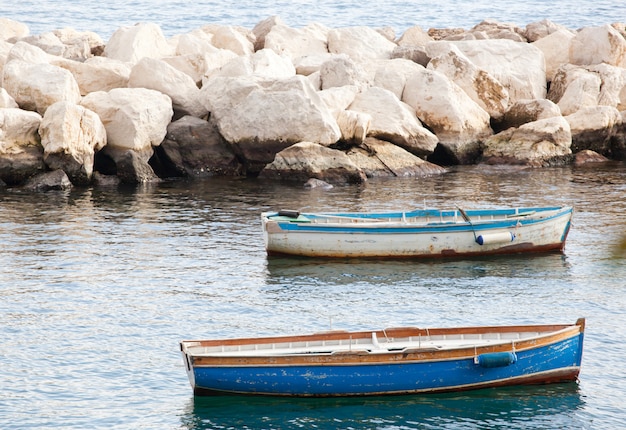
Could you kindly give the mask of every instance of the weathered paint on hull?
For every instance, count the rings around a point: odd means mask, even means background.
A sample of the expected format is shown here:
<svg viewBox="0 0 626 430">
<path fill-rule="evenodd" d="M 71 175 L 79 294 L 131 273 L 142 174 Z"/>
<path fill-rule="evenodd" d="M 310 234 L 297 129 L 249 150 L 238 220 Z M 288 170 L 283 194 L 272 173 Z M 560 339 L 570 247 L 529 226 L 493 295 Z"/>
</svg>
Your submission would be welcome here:
<svg viewBox="0 0 626 430">
<path fill-rule="evenodd" d="M 286 365 L 193 366 L 191 357 L 184 356 L 195 395 L 223 395 L 228 394 L 314 397 L 388 395 L 458 391 L 503 386 L 575 381 L 579 374 L 582 357 L 583 332 L 544 346 L 516 352 L 517 360 L 511 364 L 487 369 L 476 364 L 473 357 L 438 360 L 423 360 L 400 362 L 381 362 L 329 364 Z"/>
<path fill-rule="evenodd" d="M 572 211 L 562 211 L 553 217 L 539 220 L 503 221 L 491 224 L 473 225 L 469 223 L 439 226 L 426 226 L 362 227 L 358 225 L 334 226 L 273 222 L 264 224 L 264 238 L 267 254 L 271 256 L 294 256 L 348 258 L 414 258 L 463 257 L 563 251 L 570 228 Z M 514 239 L 509 242 L 478 244 L 476 238 L 481 234 L 500 235 L 504 233 L 514 233 Z"/>
</svg>

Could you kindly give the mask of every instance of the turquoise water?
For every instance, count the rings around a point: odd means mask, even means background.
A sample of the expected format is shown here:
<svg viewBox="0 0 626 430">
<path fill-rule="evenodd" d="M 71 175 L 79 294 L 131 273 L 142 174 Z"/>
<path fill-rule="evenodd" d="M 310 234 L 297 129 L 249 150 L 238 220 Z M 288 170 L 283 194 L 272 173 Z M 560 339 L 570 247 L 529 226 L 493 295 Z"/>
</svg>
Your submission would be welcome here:
<svg viewBox="0 0 626 430">
<path fill-rule="evenodd" d="M 461 167 L 445 175 L 422 179 L 373 180 L 361 186 L 336 187 L 327 191 L 242 179 L 171 183 L 130 189 L 88 189 L 33 195 L 16 191 L 0 190 L 0 428 L 136 429 L 291 428 L 398 429 L 576 428 L 581 429 L 624 428 L 626 417 L 622 399 L 626 372 L 623 332 L 626 325 L 625 259 L 614 257 L 614 249 L 626 226 L 626 171 L 622 163 L 603 167 L 512 170 L 499 168 Z M 311 399 L 193 398 L 178 347 L 182 339 L 305 333 L 331 329 L 364 329 L 409 325 L 425 327 L 494 324 L 573 322 L 580 316 L 588 319 L 580 384 L 478 391 L 451 395 L 329 400 Z M 426 261 L 378 261 L 266 258 L 262 242 L 260 212 L 267 210 L 383 210 L 454 206 L 466 207 L 523 206 L 572 204 L 576 210 L 565 253 L 529 257 Z"/>
</svg>

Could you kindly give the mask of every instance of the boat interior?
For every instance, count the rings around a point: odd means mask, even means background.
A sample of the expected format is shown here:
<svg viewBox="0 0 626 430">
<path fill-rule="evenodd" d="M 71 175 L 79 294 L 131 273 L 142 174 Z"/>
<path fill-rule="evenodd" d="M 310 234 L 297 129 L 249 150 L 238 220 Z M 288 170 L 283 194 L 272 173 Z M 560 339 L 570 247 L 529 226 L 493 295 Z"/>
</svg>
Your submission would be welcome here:
<svg viewBox="0 0 626 430">
<path fill-rule="evenodd" d="M 567 326 L 559 331 L 532 331 L 477 333 L 469 334 L 421 335 L 396 338 L 387 337 L 384 330 L 378 332 L 374 331 L 367 337 L 348 337 L 337 339 L 321 339 L 315 336 L 310 340 L 299 338 L 293 340 L 269 342 L 245 342 L 234 344 L 210 344 L 200 341 L 190 341 L 184 342 L 187 352 L 195 356 L 260 356 L 314 354 L 338 354 L 350 352 L 364 352 L 374 354 L 419 351 L 430 351 L 445 350 L 511 343 L 514 347 L 516 342 L 532 338 L 538 338 L 568 330 Z"/>
</svg>

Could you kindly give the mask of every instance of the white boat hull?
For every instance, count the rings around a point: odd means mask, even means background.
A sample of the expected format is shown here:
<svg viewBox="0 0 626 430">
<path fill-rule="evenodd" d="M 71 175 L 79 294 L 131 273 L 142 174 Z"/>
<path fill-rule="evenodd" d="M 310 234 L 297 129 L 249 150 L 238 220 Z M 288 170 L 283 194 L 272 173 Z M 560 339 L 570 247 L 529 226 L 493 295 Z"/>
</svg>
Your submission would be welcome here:
<svg viewBox="0 0 626 430">
<path fill-rule="evenodd" d="M 262 214 L 265 245 L 268 255 L 288 255 L 314 257 L 334 257 L 355 258 L 378 257 L 421 257 L 470 256 L 535 252 L 562 251 L 570 227 L 572 212 L 571 208 L 553 208 L 553 210 L 541 212 L 537 210 L 518 213 L 533 215 L 501 216 L 496 213 L 489 220 L 487 212 L 480 210 L 480 217 L 468 210 L 468 220 L 458 217 L 449 220 L 446 216 L 439 219 L 406 218 L 395 220 L 393 216 L 386 221 L 368 214 L 366 219 L 360 219 L 358 214 L 343 214 L 334 219 L 331 215 L 299 214 L 300 219 L 305 218 L 305 222 L 287 220 L 283 217 L 266 213 Z"/>
</svg>

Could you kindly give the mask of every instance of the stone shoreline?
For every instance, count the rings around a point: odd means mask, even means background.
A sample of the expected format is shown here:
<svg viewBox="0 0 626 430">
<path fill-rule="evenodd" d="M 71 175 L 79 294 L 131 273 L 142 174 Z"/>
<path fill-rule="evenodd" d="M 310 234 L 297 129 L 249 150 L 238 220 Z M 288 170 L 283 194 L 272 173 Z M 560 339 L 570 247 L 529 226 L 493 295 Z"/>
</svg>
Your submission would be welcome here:
<svg viewBox="0 0 626 430">
<path fill-rule="evenodd" d="M 166 39 L 157 25 L 148 23 L 119 28 L 106 43 L 95 33 L 67 29 L 31 36 L 26 25 L 0 17 L 0 185 L 37 190 L 64 189 L 76 186 L 123 183 L 135 184 L 176 177 L 245 176 L 313 184 L 323 181 L 332 184 L 359 183 L 378 176 L 418 176 L 444 173 L 449 165 L 480 163 L 537 167 L 626 159 L 626 28 L 622 23 L 571 30 L 545 20 L 522 27 L 487 20 L 470 29 L 422 29 L 414 26 L 398 36 L 388 28 L 353 27 L 332 29 L 314 23 L 302 28 L 289 28 L 278 17 L 271 17 L 250 28 L 210 25 Z"/>
</svg>

